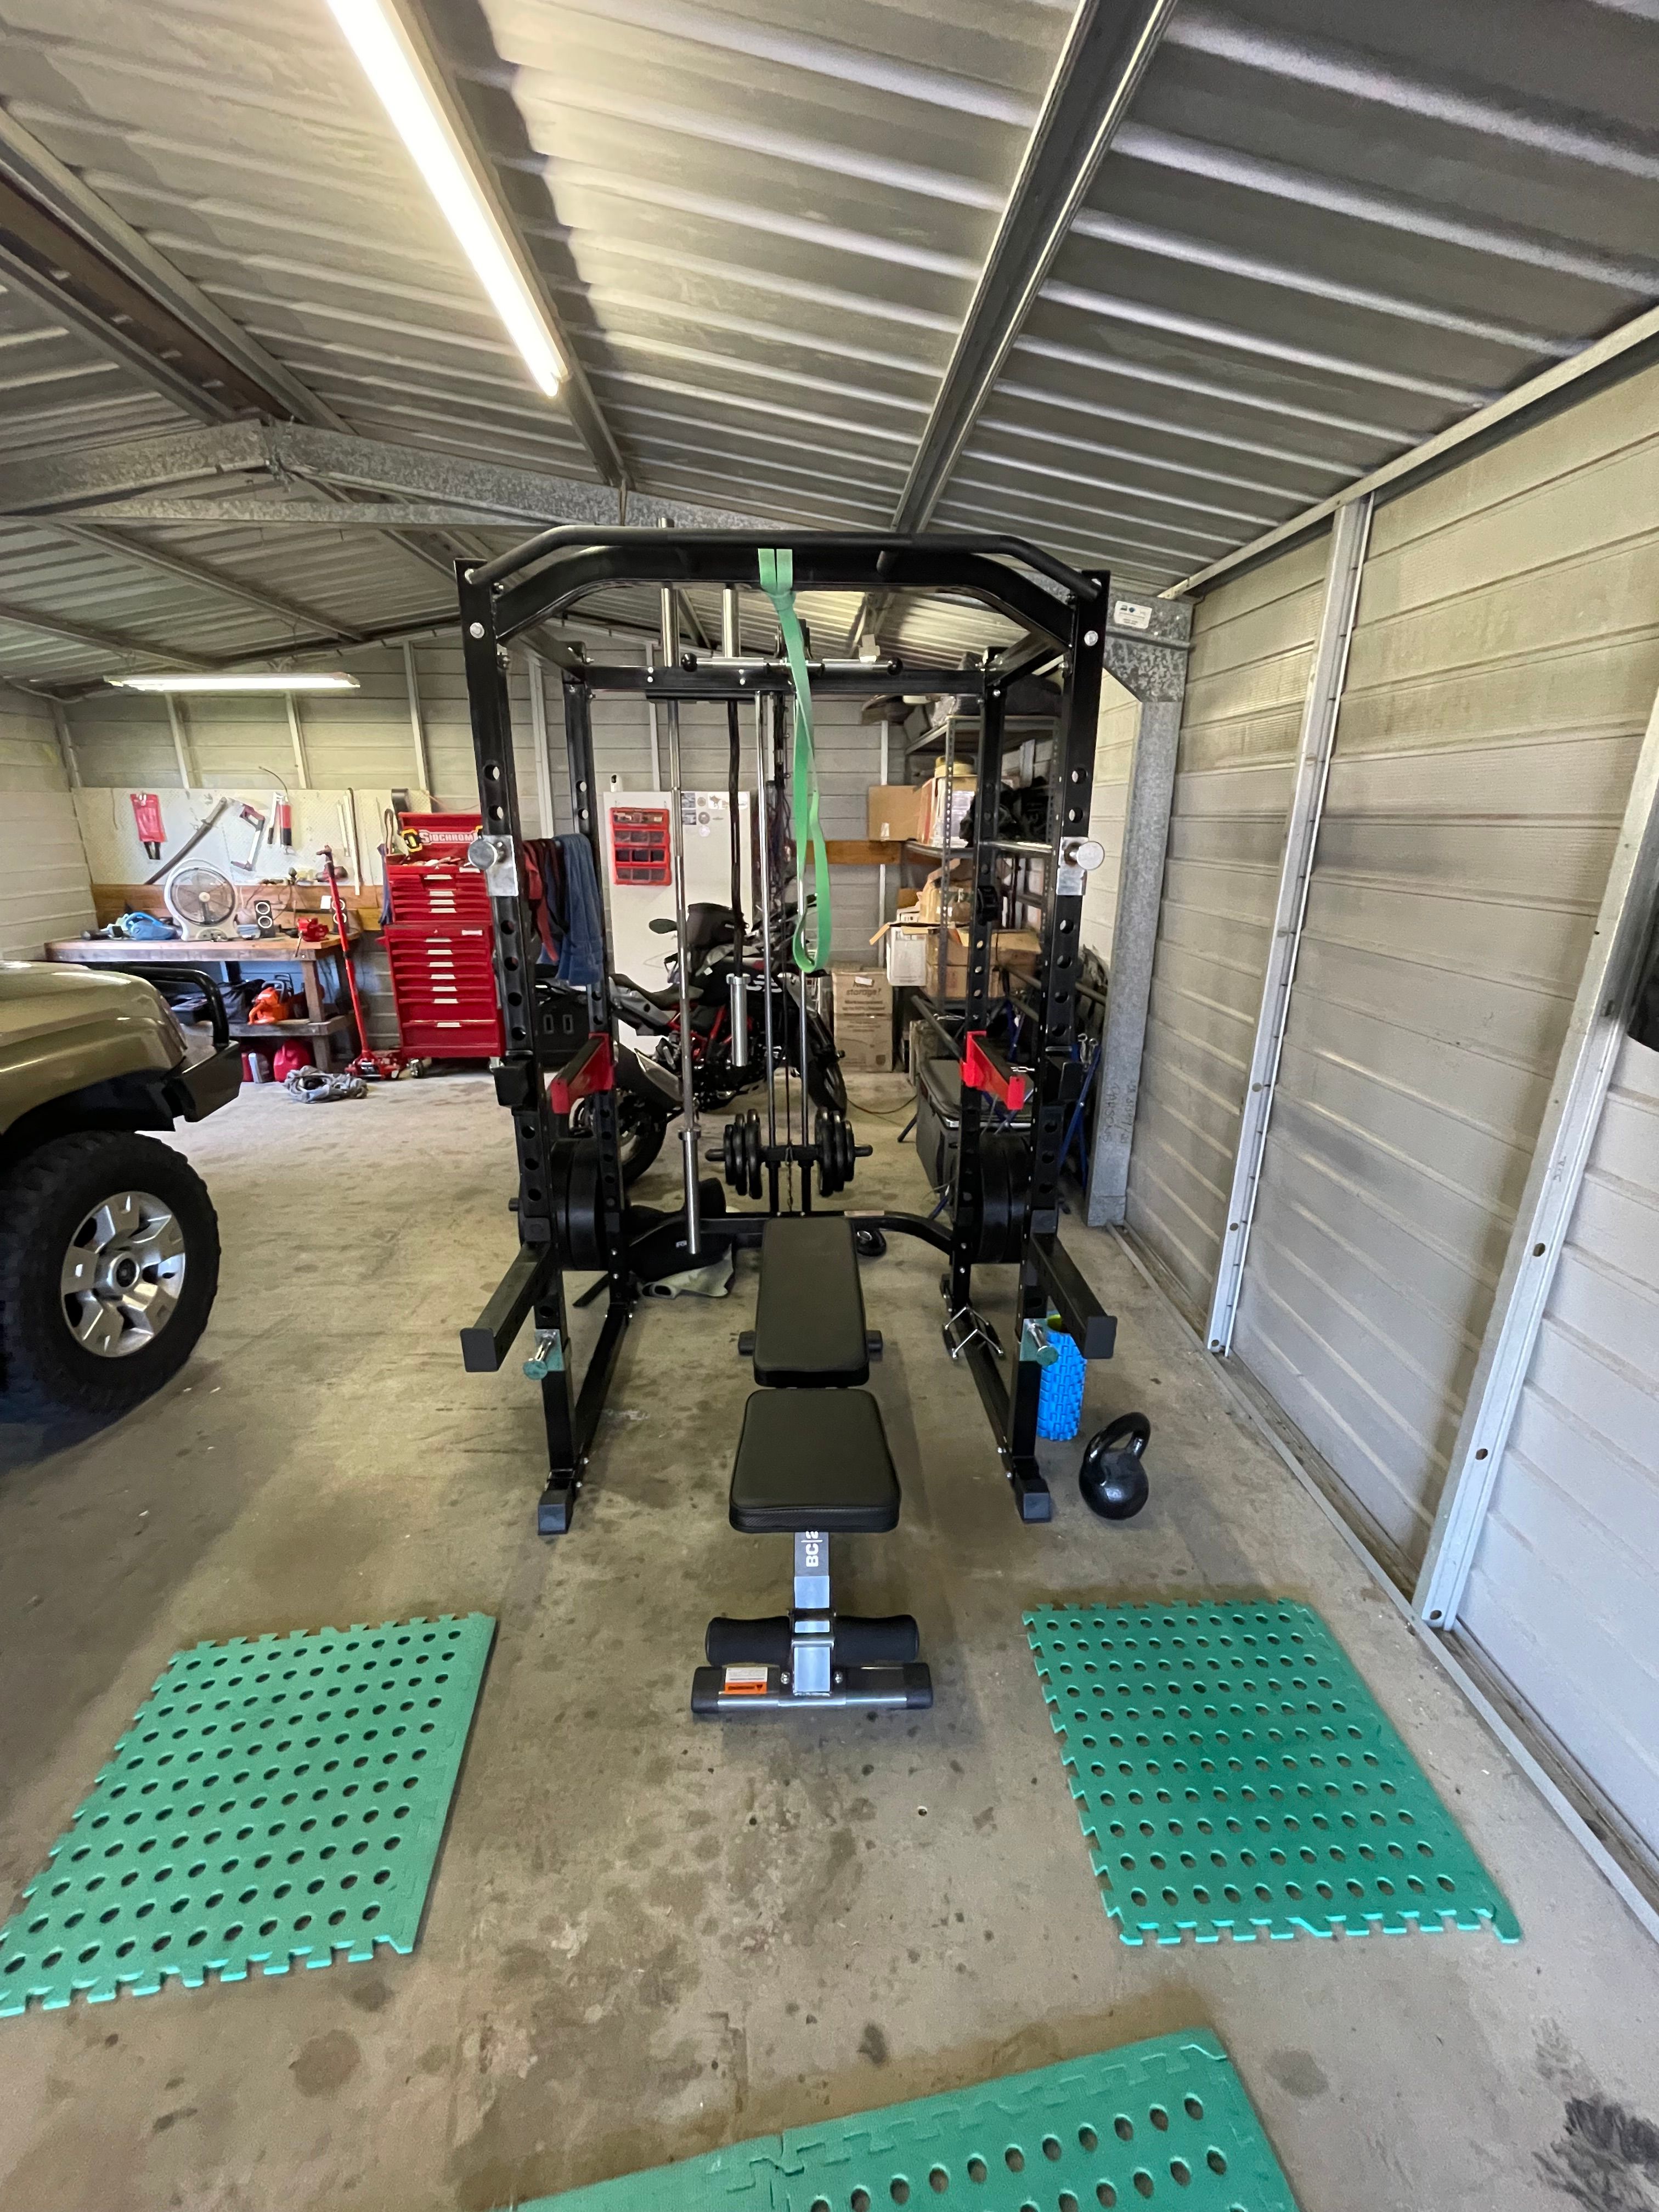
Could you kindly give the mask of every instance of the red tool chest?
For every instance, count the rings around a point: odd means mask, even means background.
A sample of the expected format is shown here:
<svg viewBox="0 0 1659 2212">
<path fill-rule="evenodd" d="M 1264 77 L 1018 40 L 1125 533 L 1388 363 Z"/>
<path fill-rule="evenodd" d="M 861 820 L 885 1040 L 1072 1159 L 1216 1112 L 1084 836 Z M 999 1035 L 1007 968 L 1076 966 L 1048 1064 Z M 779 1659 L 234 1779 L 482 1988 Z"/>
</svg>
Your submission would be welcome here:
<svg viewBox="0 0 1659 2212">
<path fill-rule="evenodd" d="M 484 1060 L 501 1054 L 504 1043 L 493 962 L 493 918 L 483 877 L 458 857 L 393 863 L 386 871 L 392 922 L 383 933 L 404 1052 L 416 1057 Z"/>
</svg>

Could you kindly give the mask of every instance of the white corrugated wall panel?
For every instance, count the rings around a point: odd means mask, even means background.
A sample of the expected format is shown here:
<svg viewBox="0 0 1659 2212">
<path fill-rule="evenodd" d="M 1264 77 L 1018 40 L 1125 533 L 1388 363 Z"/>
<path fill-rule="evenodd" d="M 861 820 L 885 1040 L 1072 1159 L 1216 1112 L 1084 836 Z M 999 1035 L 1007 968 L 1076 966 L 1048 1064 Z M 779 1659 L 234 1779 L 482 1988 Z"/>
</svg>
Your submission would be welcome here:
<svg viewBox="0 0 1659 2212">
<path fill-rule="evenodd" d="M 1328 541 L 1323 536 L 1211 592 L 1196 608 L 1128 1185 L 1127 1222 L 1171 1273 L 1189 1315 L 1200 1317 L 1208 1302 L 1219 1254 L 1276 892 L 1301 715 L 1322 592 Z"/>
<path fill-rule="evenodd" d="M 91 925 L 94 918 L 88 873 L 50 709 L 43 701 L 0 685 L 0 959 L 40 959 L 48 939 L 76 935 Z"/>
<path fill-rule="evenodd" d="M 1646 372 L 1378 508 L 1371 535 L 1234 1341 L 1235 1352 L 1337 1473 L 1371 1542 L 1404 1581 L 1421 1559 L 1592 929 L 1659 665 L 1659 374 Z"/>
<path fill-rule="evenodd" d="M 1628 1038 L 1621 1052 L 1461 1606 L 1458 1626 L 1658 1867 L 1659 1861 L 1659 1054 Z"/>
</svg>

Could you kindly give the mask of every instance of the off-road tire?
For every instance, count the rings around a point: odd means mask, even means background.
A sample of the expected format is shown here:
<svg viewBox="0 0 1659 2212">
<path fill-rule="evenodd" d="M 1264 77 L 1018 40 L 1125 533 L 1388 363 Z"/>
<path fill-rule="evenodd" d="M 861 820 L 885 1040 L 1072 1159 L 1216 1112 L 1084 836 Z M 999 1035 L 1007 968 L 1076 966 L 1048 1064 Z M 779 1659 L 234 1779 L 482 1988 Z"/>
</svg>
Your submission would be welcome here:
<svg viewBox="0 0 1659 2212">
<path fill-rule="evenodd" d="M 216 1293 L 220 1254 L 217 1219 L 205 1185 L 181 1154 L 147 1136 L 125 1132 L 90 1132 L 56 1138 L 27 1154 L 0 1177 L 0 1407 L 12 1417 L 70 1413 L 111 1419 L 137 1406 L 173 1376 L 189 1358 L 206 1324 Z M 101 1357 L 76 1342 L 65 1317 L 60 1281 L 64 1255 L 81 1224 L 102 1200 L 126 1188 L 149 1191 L 171 1208 L 185 1238 L 186 1266 L 178 1303 L 152 1342 L 120 1358 Z"/>
</svg>

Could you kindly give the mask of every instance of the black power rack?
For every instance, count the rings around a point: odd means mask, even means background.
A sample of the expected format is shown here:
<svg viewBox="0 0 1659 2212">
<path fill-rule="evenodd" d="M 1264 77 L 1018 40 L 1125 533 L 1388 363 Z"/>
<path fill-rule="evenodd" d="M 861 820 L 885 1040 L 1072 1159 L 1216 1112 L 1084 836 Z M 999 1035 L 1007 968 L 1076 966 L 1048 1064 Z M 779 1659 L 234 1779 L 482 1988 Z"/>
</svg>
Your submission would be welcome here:
<svg viewBox="0 0 1659 2212">
<path fill-rule="evenodd" d="M 932 533 L 738 532 L 579 526 L 550 529 L 489 562 L 458 565 L 459 606 L 483 831 L 472 853 L 491 893 L 505 1048 L 495 1075 L 498 1097 L 512 1115 L 517 1153 L 520 1249 L 477 1323 L 461 1333 L 465 1365 L 483 1371 L 501 1367 L 527 1318 L 533 1320 L 550 1465 L 538 1525 L 549 1536 L 567 1530 L 623 1337 L 640 1299 L 635 1213 L 625 1200 L 614 1103 L 615 1021 L 607 973 L 586 994 L 585 1034 L 538 961 L 539 941 L 526 886 L 507 679 L 507 645 L 533 624 L 568 613 L 592 593 L 620 585 L 756 588 L 761 549 L 788 548 L 797 591 L 942 592 L 981 602 L 1016 621 L 1022 637 L 980 668 L 950 671 L 951 689 L 981 698 L 976 805 L 963 1042 L 962 1119 L 951 1226 L 896 1212 L 857 1216 L 860 1226 L 918 1237 L 945 1252 L 945 1347 L 971 1367 L 1022 1520 L 1048 1521 L 1053 1503 L 1035 1456 L 1042 1364 L 1054 1316 L 1087 1359 L 1110 1356 L 1116 1329 L 1058 1240 L 1061 1150 L 1084 1074 L 1075 1053 L 1082 908 L 1101 684 L 1107 577 L 1081 574 L 1020 538 Z M 1000 915 L 998 813 L 1006 693 L 1018 676 L 1058 660 L 1064 683 L 1052 757 L 1036 1022 L 1028 1026 L 1018 1068 L 987 1039 L 994 933 Z M 605 867 L 590 708 L 595 694 L 631 691 L 667 702 L 787 700 L 793 688 L 784 657 L 685 654 L 661 667 L 594 665 L 569 643 L 557 648 L 575 824 Z M 876 696 L 939 688 L 940 672 L 884 660 L 812 663 L 814 697 Z M 571 1368 L 565 1274 L 602 1273 L 606 1311 L 580 1383 Z M 986 1264 L 1018 1267 L 1018 1344 L 1005 1347 L 973 1303 L 973 1268 Z M 700 1224 L 702 1240 L 753 1245 L 780 1201 L 775 1174 L 767 1212 L 720 1213 Z M 1029 1132 L 995 1120 L 988 1105 L 1022 1106 L 1030 1089 L 1035 1113 Z M 586 1097 L 592 1133 L 572 1136 L 570 1109 Z M 810 1173 L 811 1146 L 795 1152 Z"/>
</svg>

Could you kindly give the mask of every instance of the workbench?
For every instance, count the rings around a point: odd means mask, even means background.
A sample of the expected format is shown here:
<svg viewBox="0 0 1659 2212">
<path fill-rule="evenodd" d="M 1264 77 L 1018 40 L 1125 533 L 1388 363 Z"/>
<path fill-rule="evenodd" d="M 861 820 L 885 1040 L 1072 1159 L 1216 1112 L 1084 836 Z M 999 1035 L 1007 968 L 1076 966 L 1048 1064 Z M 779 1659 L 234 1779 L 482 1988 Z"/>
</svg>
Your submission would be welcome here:
<svg viewBox="0 0 1659 2212">
<path fill-rule="evenodd" d="M 252 939 L 198 938 L 138 941 L 83 938 L 50 941 L 45 947 L 48 959 L 92 967 L 106 966 L 129 970 L 173 966 L 222 967 L 230 983 L 241 983 L 243 966 L 299 968 L 307 1012 L 304 1019 L 261 1023 L 232 1022 L 229 1033 L 239 1043 L 270 1048 L 289 1038 L 313 1042 L 319 1066 L 331 1064 L 335 1039 L 351 1040 L 352 1023 L 339 1004 L 344 981 L 340 963 L 344 947 L 337 933 L 313 941 L 285 935 Z M 328 1000 L 325 1003 L 319 967 L 330 961 Z"/>
</svg>

